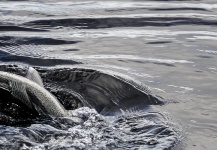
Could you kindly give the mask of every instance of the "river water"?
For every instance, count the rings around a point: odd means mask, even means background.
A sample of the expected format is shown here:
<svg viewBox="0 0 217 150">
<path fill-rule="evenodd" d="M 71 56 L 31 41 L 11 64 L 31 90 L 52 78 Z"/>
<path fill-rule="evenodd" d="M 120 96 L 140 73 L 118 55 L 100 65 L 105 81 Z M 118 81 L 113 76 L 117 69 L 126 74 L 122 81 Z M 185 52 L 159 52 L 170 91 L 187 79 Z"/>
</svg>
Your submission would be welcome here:
<svg viewBox="0 0 217 150">
<path fill-rule="evenodd" d="M 214 0 L 158 0 L 152 1 L 130 0 L 98 1 L 79 0 L 71 1 L 67 0 L 57 1 L 53 0 L 39 1 L 0 1 L 0 70 L 11 72 L 25 76 L 27 70 L 30 65 L 38 70 L 43 79 L 45 88 L 55 95 L 69 112 L 69 117 L 63 118 L 44 116 L 32 116 L 31 111 L 23 106 L 8 102 L 6 97 L 2 98 L 0 105 L 1 110 L 0 121 L 0 149 L 188 149 L 195 150 L 204 149 L 215 150 L 217 145 L 217 122 L 216 118 L 217 76 L 217 50 L 216 46 L 217 34 L 217 5 Z M 4 96 L 8 97 L 8 93 L 4 93 Z"/>
</svg>

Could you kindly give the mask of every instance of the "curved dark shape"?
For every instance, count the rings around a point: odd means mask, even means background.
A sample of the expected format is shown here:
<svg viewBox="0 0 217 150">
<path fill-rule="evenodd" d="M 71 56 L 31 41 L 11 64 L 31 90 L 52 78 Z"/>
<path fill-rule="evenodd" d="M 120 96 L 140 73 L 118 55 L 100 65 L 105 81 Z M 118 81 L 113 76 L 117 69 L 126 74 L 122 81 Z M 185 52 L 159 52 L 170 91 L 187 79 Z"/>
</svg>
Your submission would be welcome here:
<svg viewBox="0 0 217 150">
<path fill-rule="evenodd" d="M 119 18 L 116 17 L 112 18 L 78 18 L 62 19 L 44 20 L 40 20 L 28 22 L 23 25 L 32 26 L 36 26 L 39 28 L 43 28 L 43 26 L 50 27 L 64 26 L 65 27 L 72 27 L 82 29 L 96 29 L 104 28 L 125 27 L 136 27 L 155 26 L 159 26 L 163 27 L 166 26 L 187 25 L 203 25 L 216 26 L 217 22 L 216 20 L 209 20 L 200 18 L 180 17 L 153 17 L 133 18 Z"/>
<path fill-rule="evenodd" d="M 65 68 L 63 69 L 53 69 L 49 70 L 38 68 L 39 74 L 41 71 L 41 76 L 47 86 L 54 89 L 53 82 L 54 82 L 59 86 L 58 88 L 64 85 L 64 91 L 73 91 L 82 97 L 81 102 L 85 105 L 96 109 L 99 113 L 108 115 L 121 110 L 127 111 L 131 111 L 134 109 L 143 109 L 151 105 L 160 105 L 164 103 L 158 99 L 154 96 L 151 93 L 146 87 L 142 87 L 131 81 L 126 80 L 122 78 L 106 74 L 95 70 L 87 69 L 82 69 L 78 68 L 70 69 Z"/>
</svg>

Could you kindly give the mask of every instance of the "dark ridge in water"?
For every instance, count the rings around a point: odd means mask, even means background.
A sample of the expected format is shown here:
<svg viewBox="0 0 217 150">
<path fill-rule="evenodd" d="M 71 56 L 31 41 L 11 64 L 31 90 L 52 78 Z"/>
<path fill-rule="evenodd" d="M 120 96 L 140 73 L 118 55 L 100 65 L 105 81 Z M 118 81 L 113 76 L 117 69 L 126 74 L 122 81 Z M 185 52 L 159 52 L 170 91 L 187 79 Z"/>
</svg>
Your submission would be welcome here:
<svg viewBox="0 0 217 150">
<path fill-rule="evenodd" d="M 67 50 L 62 50 L 65 51 L 79 51 L 79 49 L 65 49 Z"/>
<path fill-rule="evenodd" d="M 199 73 L 203 73 L 203 71 L 199 70 L 195 70 L 195 72 Z"/>
<path fill-rule="evenodd" d="M 8 31 L 23 31 L 38 32 L 44 32 L 49 30 L 39 29 L 31 28 L 16 26 L 8 26 L 10 25 L 6 26 L 0 25 L 0 31 L 5 31 L 3 32 Z"/>
<path fill-rule="evenodd" d="M 172 43 L 172 41 L 155 41 L 151 42 L 147 42 L 146 44 L 163 44 Z"/>
<path fill-rule="evenodd" d="M 182 7 L 184 8 L 180 7 L 182 8 L 149 8 L 151 9 L 145 8 L 135 8 L 119 9 L 107 9 L 104 11 L 110 12 L 114 12 L 129 11 L 135 11 L 142 10 L 157 11 L 186 11 L 184 10 L 191 11 L 208 11 L 206 12 L 210 11 L 204 8 L 200 8 L 188 7 Z"/>
<path fill-rule="evenodd" d="M 148 10 L 153 11 L 183 11 L 187 10 L 192 11 L 209 11 L 207 9 L 201 8 L 195 8 L 191 7 L 193 8 L 153 8 Z"/>
<path fill-rule="evenodd" d="M 128 11 L 142 10 L 146 9 L 144 8 L 129 8 L 125 9 L 121 8 L 123 9 L 107 9 L 104 11 L 109 12 L 115 12 Z"/>
<path fill-rule="evenodd" d="M 6 55 L 8 56 L 2 56 L 0 59 L 1 62 L 18 62 L 27 64 L 35 66 L 47 66 L 64 65 L 68 65 L 80 64 L 82 63 L 70 60 L 58 59 L 53 58 L 55 59 L 49 58 L 40 58 L 24 56 L 10 55 Z"/>
<path fill-rule="evenodd" d="M 43 72 L 41 75 L 45 83 L 50 83 L 54 82 L 60 86 L 64 85 L 64 89 L 67 91 L 66 89 L 71 90 L 81 95 L 84 100 L 82 101 L 84 105 L 94 108 L 99 112 L 103 114 L 107 114 L 113 113 L 114 110 L 119 111 L 120 109 L 125 110 L 130 110 L 132 106 L 135 107 L 142 108 L 146 107 L 150 105 L 161 105 L 162 101 L 158 100 L 155 96 L 152 95 L 150 91 L 146 88 L 141 91 L 134 87 L 139 87 L 138 85 L 132 86 L 133 83 L 129 84 L 127 80 L 121 80 L 115 77 L 98 71 L 87 69 L 77 69 L 79 68 L 69 69 L 66 68 L 62 69 L 56 69 L 48 70 L 38 69 L 39 72 Z"/>
<path fill-rule="evenodd" d="M 197 57 L 204 58 L 214 58 L 212 56 L 208 56 L 200 55 Z"/>
<path fill-rule="evenodd" d="M 36 45 L 56 45 L 71 44 L 75 44 L 81 41 L 69 41 L 57 39 L 47 38 L 42 38 L 38 37 L 30 38 L 17 37 L 3 36 L 5 37 L 0 37 L 0 46 L 10 46 L 15 44 L 18 45 L 23 45 L 27 44 Z"/>
<path fill-rule="evenodd" d="M 167 63 L 162 63 L 158 62 L 160 63 L 156 62 L 151 62 L 136 60 L 120 60 L 118 61 L 127 62 L 132 62 L 144 64 L 145 63 L 150 63 L 158 65 L 162 65 L 171 67 L 175 67 L 175 65 Z"/>
<path fill-rule="evenodd" d="M 162 65 L 170 67 L 175 67 L 175 65 L 166 63 L 159 63 L 156 62 L 152 64 Z"/>
<path fill-rule="evenodd" d="M 72 27 L 82 29 L 95 29 L 104 28 L 125 27 L 134 27 L 155 26 L 166 26 L 187 25 L 207 25 L 216 26 L 217 22 L 216 20 L 207 20 L 199 18 L 175 17 L 148 17 L 144 18 L 96 18 L 84 18 L 80 19 L 74 18 L 68 19 L 44 20 L 40 20 L 28 22 L 23 25 L 31 26 L 44 27 L 42 26 L 51 27 L 63 26 L 66 27 Z"/>
</svg>

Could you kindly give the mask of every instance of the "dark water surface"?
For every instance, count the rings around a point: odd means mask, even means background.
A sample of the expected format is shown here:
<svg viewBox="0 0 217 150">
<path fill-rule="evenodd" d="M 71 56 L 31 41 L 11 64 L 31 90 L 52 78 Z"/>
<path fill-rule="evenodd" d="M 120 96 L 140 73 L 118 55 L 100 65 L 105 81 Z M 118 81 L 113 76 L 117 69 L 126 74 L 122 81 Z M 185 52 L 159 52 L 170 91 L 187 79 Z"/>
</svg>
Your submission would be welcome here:
<svg viewBox="0 0 217 150">
<path fill-rule="evenodd" d="M 65 0 L 61 1 L 49 0 L 45 1 L 0 1 L 0 70 L 6 71 L 25 76 L 29 65 L 38 70 L 44 82 L 45 88 L 55 95 L 68 111 L 70 115 L 65 118 L 58 118 L 46 116 L 39 116 L 12 98 L 10 93 L 0 90 L 1 95 L 0 102 L 0 149 L 110 149 L 190 149 L 201 150 L 206 149 L 215 150 L 217 146 L 217 105 L 216 101 L 217 93 L 217 43 L 217 5 L 214 0 L 153 0 L 143 1 L 139 0 L 89 1 L 85 0 L 70 1 Z"/>
</svg>

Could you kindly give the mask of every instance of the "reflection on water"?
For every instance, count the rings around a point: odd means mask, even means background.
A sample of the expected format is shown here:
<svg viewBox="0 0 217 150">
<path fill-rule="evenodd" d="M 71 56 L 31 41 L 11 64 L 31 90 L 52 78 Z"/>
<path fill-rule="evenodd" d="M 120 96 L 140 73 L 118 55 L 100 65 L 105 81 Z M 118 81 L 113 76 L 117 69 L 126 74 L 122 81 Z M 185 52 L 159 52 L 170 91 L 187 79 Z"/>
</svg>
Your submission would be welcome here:
<svg viewBox="0 0 217 150">
<path fill-rule="evenodd" d="M 70 110 L 71 116 L 66 118 L 33 117 L 27 118 L 12 118 L 15 114 L 11 114 L 6 108 L 12 108 L 18 112 L 23 113 L 20 108 L 26 108 L 20 104 L 15 105 L 10 101 L 6 107 L 4 100 L 1 100 L 1 124 L 8 119 L 16 123 L 27 120 L 27 124 L 19 127 L 1 125 L 0 147 L 5 149 L 18 148 L 26 149 L 31 147 L 35 149 L 47 148 L 54 149 L 65 148 L 96 149 L 115 149 L 150 148 L 161 149 L 165 148 L 204 149 L 216 149 L 216 112 L 216 87 L 217 83 L 216 76 L 216 42 L 217 36 L 216 24 L 217 6 L 214 0 L 173 0 L 123 1 L 90 1 L 86 0 L 82 1 L 28 1 L 0 1 L 0 53 L 1 69 L 25 76 L 27 66 L 31 65 L 39 71 L 45 83 L 45 87 L 57 97 L 65 107 Z M 0 91 L 9 98 L 11 94 Z M 149 90 L 143 85 L 149 85 Z"/>
</svg>

